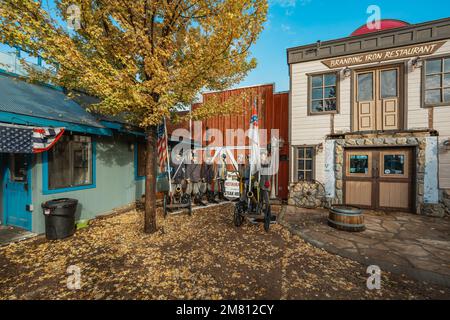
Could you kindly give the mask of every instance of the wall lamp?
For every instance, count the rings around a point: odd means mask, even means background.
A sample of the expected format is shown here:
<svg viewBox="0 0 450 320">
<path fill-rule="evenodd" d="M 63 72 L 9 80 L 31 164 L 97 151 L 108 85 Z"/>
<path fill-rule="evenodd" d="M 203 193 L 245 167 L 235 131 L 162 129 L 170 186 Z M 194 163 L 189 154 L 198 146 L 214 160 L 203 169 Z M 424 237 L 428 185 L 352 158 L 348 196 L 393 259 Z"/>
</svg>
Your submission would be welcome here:
<svg viewBox="0 0 450 320">
<path fill-rule="evenodd" d="M 347 67 L 343 70 L 343 74 L 345 78 L 347 78 L 351 76 L 352 72 L 352 70 L 348 67 Z"/>
<path fill-rule="evenodd" d="M 419 68 L 421 68 L 423 65 L 423 60 L 419 57 L 415 57 L 417 58 L 412 59 L 411 64 L 414 69 Z"/>
<path fill-rule="evenodd" d="M 450 150 L 450 139 L 448 139 L 444 141 L 443 144 L 443 145 L 446 150 Z"/>
</svg>

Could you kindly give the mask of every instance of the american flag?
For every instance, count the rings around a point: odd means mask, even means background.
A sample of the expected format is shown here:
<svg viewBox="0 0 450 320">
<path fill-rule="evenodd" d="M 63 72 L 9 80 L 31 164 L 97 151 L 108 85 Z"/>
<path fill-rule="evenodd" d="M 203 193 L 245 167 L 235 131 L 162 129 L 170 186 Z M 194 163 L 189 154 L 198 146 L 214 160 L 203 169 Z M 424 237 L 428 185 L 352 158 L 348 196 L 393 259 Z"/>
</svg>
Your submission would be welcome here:
<svg viewBox="0 0 450 320">
<path fill-rule="evenodd" d="M 7 153 L 40 153 L 49 150 L 60 138 L 64 132 L 64 128 L 46 128 L 4 124 L 0 124 L 0 152 Z"/>
<path fill-rule="evenodd" d="M 166 136 L 165 119 L 164 119 L 162 123 L 157 127 L 157 144 L 158 156 L 160 172 L 162 173 L 166 171 L 165 167 L 167 160 L 167 140 Z"/>
</svg>

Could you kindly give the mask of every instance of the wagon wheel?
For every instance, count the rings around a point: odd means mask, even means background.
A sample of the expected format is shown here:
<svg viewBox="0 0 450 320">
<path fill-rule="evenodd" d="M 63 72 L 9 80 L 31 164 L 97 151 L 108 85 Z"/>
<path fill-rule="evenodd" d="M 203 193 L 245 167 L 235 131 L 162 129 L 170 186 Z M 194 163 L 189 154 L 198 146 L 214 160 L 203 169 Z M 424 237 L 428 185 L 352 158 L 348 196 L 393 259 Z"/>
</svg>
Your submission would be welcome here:
<svg viewBox="0 0 450 320">
<path fill-rule="evenodd" d="M 234 224 L 236 227 L 240 227 L 242 224 L 244 220 L 243 213 L 244 215 L 244 207 L 242 202 L 237 202 L 239 203 L 236 203 L 234 211 Z"/>
<path fill-rule="evenodd" d="M 264 215 L 264 228 L 266 232 L 268 232 L 270 227 L 271 221 L 271 209 L 269 199 L 269 195 L 268 191 L 262 191 L 262 197 L 261 210 Z"/>
<path fill-rule="evenodd" d="M 326 193 L 323 184 L 315 180 L 310 181 L 302 181 L 293 186 L 292 198 L 296 206 L 300 208 L 304 208 L 311 209 L 320 207 L 324 207 L 326 204 Z"/>
<path fill-rule="evenodd" d="M 181 204 L 189 204 L 190 200 L 190 198 L 191 198 L 189 194 L 184 193 L 181 197 Z"/>
<path fill-rule="evenodd" d="M 187 206 L 189 215 L 192 215 L 192 199 L 191 195 L 185 193 L 185 194 L 182 195 L 181 200 L 181 204 L 183 204 Z"/>
</svg>

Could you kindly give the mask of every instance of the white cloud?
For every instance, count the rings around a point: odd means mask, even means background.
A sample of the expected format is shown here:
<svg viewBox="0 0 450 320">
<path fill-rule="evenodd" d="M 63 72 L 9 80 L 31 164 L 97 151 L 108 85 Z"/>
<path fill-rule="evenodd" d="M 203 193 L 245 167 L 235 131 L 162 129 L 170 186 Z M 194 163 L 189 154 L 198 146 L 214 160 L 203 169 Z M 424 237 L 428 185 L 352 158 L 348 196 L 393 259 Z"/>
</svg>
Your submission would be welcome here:
<svg viewBox="0 0 450 320">
<path fill-rule="evenodd" d="M 310 3 L 311 3 L 312 0 L 269 0 L 269 4 L 272 5 L 277 5 L 283 8 L 293 8 L 297 6 L 297 5 L 304 6 Z"/>
<path fill-rule="evenodd" d="M 295 7 L 296 5 L 297 0 L 271 0 L 268 2 L 272 5 L 278 5 L 284 8 Z"/>
<path fill-rule="evenodd" d="M 292 30 L 291 26 L 290 26 L 286 24 L 281 24 L 281 28 L 282 32 L 286 33 L 290 35 L 294 35 L 296 32 Z"/>
<path fill-rule="evenodd" d="M 269 0 L 269 5 L 272 6 L 278 6 L 284 9 L 285 11 L 285 15 L 288 16 L 292 16 L 294 13 L 296 7 L 299 6 L 305 6 L 312 2 L 312 0 Z"/>
</svg>

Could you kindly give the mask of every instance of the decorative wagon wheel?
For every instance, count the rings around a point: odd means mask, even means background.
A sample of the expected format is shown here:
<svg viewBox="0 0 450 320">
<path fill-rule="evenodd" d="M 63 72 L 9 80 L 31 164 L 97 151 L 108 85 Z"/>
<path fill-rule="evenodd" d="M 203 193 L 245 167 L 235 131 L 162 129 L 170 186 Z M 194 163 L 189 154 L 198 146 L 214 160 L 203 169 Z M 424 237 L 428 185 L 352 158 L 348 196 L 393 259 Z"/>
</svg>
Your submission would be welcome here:
<svg viewBox="0 0 450 320">
<path fill-rule="evenodd" d="M 292 195 L 291 197 L 297 207 L 311 209 L 326 206 L 327 201 L 326 198 L 326 193 L 323 184 L 318 181 L 314 180 L 310 181 L 303 181 L 299 182 L 292 187 Z"/>
</svg>

